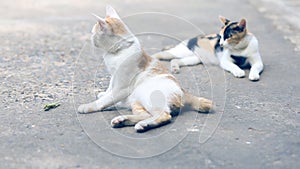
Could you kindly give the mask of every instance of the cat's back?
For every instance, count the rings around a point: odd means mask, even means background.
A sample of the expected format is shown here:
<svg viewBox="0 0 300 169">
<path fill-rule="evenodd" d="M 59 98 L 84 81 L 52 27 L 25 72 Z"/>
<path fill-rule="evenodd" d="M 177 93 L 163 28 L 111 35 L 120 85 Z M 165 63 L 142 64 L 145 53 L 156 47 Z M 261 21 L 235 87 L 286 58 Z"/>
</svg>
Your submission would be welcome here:
<svg viewBox="0 0 300 169">
<path fill-rule="evenodd" d="M 217 34 L 210 34 L 206 35 L 200 35 L 196 37 L 189 39 L 184 42 L 189 50 L 194 51 L 198 48 L 205 50 L 210 53 L 213 54 L 220 50 L 221 50 L 221 48 L 219 44 L 220 38 L 221 37 Z"/>
</svg>

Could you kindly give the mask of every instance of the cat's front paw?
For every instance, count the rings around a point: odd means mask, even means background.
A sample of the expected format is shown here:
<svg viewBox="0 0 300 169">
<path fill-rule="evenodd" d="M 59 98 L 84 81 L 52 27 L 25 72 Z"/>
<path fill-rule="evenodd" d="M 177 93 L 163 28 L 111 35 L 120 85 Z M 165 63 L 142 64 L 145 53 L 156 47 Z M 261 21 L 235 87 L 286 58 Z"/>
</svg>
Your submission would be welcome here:
<svg viewBox="0 0 300 169">
<path fill-rule="evenodd" d="M 257 73 L 254 73 L 250 72 L 249 76 L 249 80 L 254 81 L 258 81 L 260 77 L 261 76 Z"/>
<path fill-rule="evenodd" d="M 123 127 L 125 125 L 125 121 L 129 120 L 128 119 L 126 116 L 120 115 L 122 116 L 118 116 L 112 119 L 111 122 L 111 126 L 114 128 Z"/>
<path fill-rule="evenodd" d="M 240 78 L 246 77 L 245 76 L 245 71 L 240 69 L 238 69 L 233 71 L 232 72 L 232 73 L 235 77 Z"/>
<path fill-rule="evenodd" d="M 171 72 L 175 74 L 178 74 L 180 69 L 180 67 L 178 63 L 178 60 L 174 59 L 172 60 L 171 61 Z"/>
<path fill-rule="evenodd" d="M 145 131 L 149 128 L 148 124 L 144 121 L 141 121 L 137 123 L 134 128 L 137 132 L 141 132 Z"/>
<path fill-rule="evenodd" d="M 93 112 L 98 111 L 97 108 L 97 107 L 94 103 L 90 103 L 88 104 L 83 104 L 78 107 L 78 113 L 82 114 L 89 113 Z"/>
<path fill-rule="evenodd" d="M 81 114 L 89 112 L 88 111 L 88 109 L 86 104 L 83 104 L 79 106 L 78 109 L 78 113 L 82 113 Z"/>
</svg>

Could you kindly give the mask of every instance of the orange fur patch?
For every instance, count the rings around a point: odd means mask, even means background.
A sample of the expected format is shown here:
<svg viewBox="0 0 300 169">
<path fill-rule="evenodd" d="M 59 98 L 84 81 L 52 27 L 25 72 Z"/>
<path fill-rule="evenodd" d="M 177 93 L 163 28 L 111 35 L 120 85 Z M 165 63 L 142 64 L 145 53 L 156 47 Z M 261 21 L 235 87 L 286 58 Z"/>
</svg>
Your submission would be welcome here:
<svg viewBox="0 0 300 169">
<path fill-rule="evenodd" d="M 180 85 L 176 78 L 172 75 L 170 74 L 169 74 L 165 77 L 168 79 L 172 80 L 173 81 L 180 87 Z"/>
<path fill-rule="evenodd" d="M 176 108 L 176 109 L 180 108 L 184 106 L 183 101 L 183 100 L 182 96 L 181 96 L 177 94 L 178 95 L 173 95 L 170 100 L 171 106 L 172 108 Z"/>
<path fill-rule="evenodd" d="M 162 124 L 171 120 L 172 116 L 167 112 L 163 112 L 161 113 L 160 113 L 158 118 L 156 120 L 155 118 L 155 123 L 158 124 Z"/>
<path fill-rule="evenodd" d="M 201 49 L 205 49 L 208 52 L 212 54 L 216 53 L 215 52 L 215 47 L 218 42 L 218 35 L 216 34 L 209 34 L 205 36 L 198 36 L 197 39 L 197 44 Z"/>
<path fill-rule="evenodd" d="M 245 28 L 244 27 L 244 31 L 235 33 L 231 36 L 233 37 L 228 38 L 227 41 L 230 44 L 237 44 L 245 37 L 247 33 L 247 29 Z M 225 29 L 229 26 L 227 26 L 226 25 L 221 29 L 220 34 L 224 34 Z M 230 26 L 231 28 L 232 30 L 233 28 L 238 26 L 238 23 Z M 227 24 L 229 25 L 232 23 L 230 22 Z"/>
<path fill-rule="evenodd" d="M 144 107 L 138 102 L 135 102 L 131 104 L 131 107 L 133 114 L 138 115 L 144 114 L 147 113 L 148 115 L 148 113 Z"/>
<path fill-rule="evenodd" d="M 152 60 L 152 58 L 144 52 L 143 51 L 141 60 L 138 66 L 140 68 L 144 70 L 148 67 Z"/>
<path fill-rule="evenodd" d="M 234 34 L 231 38 L 228 39 L 228 43 L 232 43 L 237 44 L 245 37 L 247 33 L 245 32 L 247 32 L 245 29 L 245 31 L 238 33 Z"/>
<path fill-rule="evenodd" d="M 177 79 L 172 75 L 170 74 L 165 77 L 177 83 L 178 82 Z"/>
<path fill-rule="evenodd" d="M 199 46 L 204 49 L 210 52 L 210 53 L 214 53 L 214 45 L 216 44 L 213 44 L 212 40 L 210 40 L 206 38 L 199 38 L 197 43 L 198 45 Z"/>
<path fill-rule="evenodd" d="M 113 33 L 116 35 L 124 35 L 128 33 L 127 29 L 126 28 L 122 22 L 118 19 L 116 18 L 106 17 L 105 19 L 108 24 L 109 24 L 112 29 Z"/>
<path fill-rule="evenodd" d="M 152 74 L 168 74 L 169 72 L 167 68 L 160 63 L 162 62 L 157 61 L 155 67 L 152 67 L 150 71 L 151 71 Z"/>
</svg>

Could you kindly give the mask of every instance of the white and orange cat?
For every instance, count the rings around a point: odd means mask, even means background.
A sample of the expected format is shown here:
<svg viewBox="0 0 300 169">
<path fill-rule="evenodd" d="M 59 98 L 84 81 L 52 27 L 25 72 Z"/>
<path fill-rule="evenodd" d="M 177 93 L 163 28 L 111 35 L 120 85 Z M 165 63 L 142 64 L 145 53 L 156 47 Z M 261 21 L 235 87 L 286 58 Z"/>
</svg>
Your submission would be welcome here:
<svg viewBox="0 0 300 169">
<path fill-rule="evenodd" d="M 240 77 L 240 78 L 245 76 L 245 71 L 241 69 L 245 66 L 251 66 L 249 77 L 250 80 L 255 81 L 259 80 L 260 74 L 263 70 L 263 63 L 259 52 L 258 45 L 258 41 L 254 35 L 248 32 L 246 25 L 246 21 L 247 20 L 243 19 L 239 22 L 232 22 L 224 17 L 220 15 L 220 20 L 224 25 L 221 30 L 219 34 L 213 34 L 205 36 L 200 36 L 184 41 L 173 48 L 154 54 L 152 57 L 163 60 L 171 60 L 171 71 L 174 73 L 179 73 L 180 66 L 186 66 L 200 64 L 205 60 L 209 62 L 215 59 L 211 57 L 216 57 L 220 66 L 225 70 L 230 72 L 236 77 Z"/>
<path fill-rule="evenodd" d="M 78 109 L 78 113 L 88 113 L 97 111 L 101 111 L 120 102 L 125 102 L 131 109 L 133 114 L 127 115 L 121 115 L 116 117 L 111 120 L 112 127 L 121 127 L 134 125 L 135 130 L 139 132 L 170 122 L 172 110 L 179 109 L 184 105 L 188 105 L 196 111 L 205 112 L 209 112 L 212 107 L 212 101 L 201 97 L 197 97 L 190 94 L 183 90 L 173 75 L 169 74 L 167 69 L 163 67 L 159 60 L 152 58 L 145 54 L 137 38 L 132 34 L 128 28 L 122 21 L 116 12 L 111 6 L 107 6 L 106 11 L 106 17 L 103 19 L 99 17 L 97 23 L 93 26 L 91 40 L 94 46 L 105 50 L 106 54 L 103 56 L 105 64 L 111 76 L 110 84 L 106 92 L 100 93 L 96 101 L 86 104 L 80 105 Z"/>
</svg>

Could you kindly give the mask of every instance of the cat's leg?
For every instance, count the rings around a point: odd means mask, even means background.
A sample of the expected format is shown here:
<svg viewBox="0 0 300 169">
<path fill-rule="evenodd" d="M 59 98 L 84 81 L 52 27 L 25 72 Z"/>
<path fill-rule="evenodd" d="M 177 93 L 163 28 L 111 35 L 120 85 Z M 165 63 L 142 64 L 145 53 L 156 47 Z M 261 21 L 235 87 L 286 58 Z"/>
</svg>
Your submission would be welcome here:
<svg viewBox="0 0 300 169">
<path fill-rule="evenodd" d="M 185 93 L 184 97 L 185 105 L 189 105 L 192 109 L 200 112 L 208 112 L 212 111 L 213 107 L 213 103 L 212 101 L 202 97 L 198 97 L 193 95 L 189 93 Z"/>
<path fill-rule="evenodd" d="M 97 96 L 97 100 L 98 99 L 105 95 L 106 94 L 106 90 L 105 92 L 99 92 Z"/>
<path fill-rule="evenodd" d="M 101 98 L 103 96 L 108 92 L 112 90 L 113 76 L 112 76 L 110 80 L 109 86 L 108 87 L 105 92 L 99 92 L 97 96 L 97 99 Z"/>
<path fill-rule="evenodd" d="M 263 63 L 261 57 L 259 53 L 257 53 L 253 55 L 249 58 L 249 62 L 251 66 L 251 67 L 249 75 L 249 80 L 254 81 L 255 81 L 259 80 L 260 76 L 260 74 L 263 70 Z"/>
<path fill-rule="evenodd" d="M 235 64 L 233 62 L 230 56 L 230 54 L 228 50 L 226 51 L 224 51 L 224 52 L 220 58 L 219 61 L 220 59 L 220 66 L 225 70 L 230 72 L 236 77 L 237 77 L 241 78 L 245 76 L 245 71 L 240 68 Z"/>
<path fill-rule="evenodd" d="M 230 72 L 236 77 L 240 78 L 245 77 L 245 71 L 241 69 L 231 61 L 229 60 L 224 60 L 220 61 L 220 66 L 225 70 Z"/>
<path fill-rule="evenodd" d="M 166 123 L 170 122 L 170 121 L 172 117 L 170 114 L 170 112 L 166 112 L 165 111 L 158 113 L 151 117 L 147 119 L 141 121 L 136 124 L 134 128 L 135 128 L 136 131 L 141 132 L 145 131 L 151 128 L 157 127 Z"/>
<path fill-rule="evenodd" d="M 167 51 L 161 51 L 163 52 L 159 52 L 157 53 L 152 55 L 152 57 L 160 60 L 170 60 L 174 58 L 175 58 L 175 56 Z"/>
<path fill-rule="evenodd" d="M 180 67 L 185 66 L 189 66 L 196 65 L 201 63 L 201 61 L 199 57 L 195 55 L 190 55 L 192 56 L 187 56 L 183 58 L 177 59 L 172 59 L 171 62 L 171 72 L 174 73 L 179 73 Z"/>
<path fill-rule="evenodd" d="M 80 113 L 89 113 L 93 112 L 100 111 L 108 107 L 113 105 L 114 104 L 119 102 L 126 98 L 128 95 L 128 94 L 127 90 L 121 90 L 116 92 L 110 91 L 106 92 L 102 97 L 95 101 L 87 104 L 83 104 L 79 106 L 78 111 Z"/>
<path fill-rule="evenodd" d="M 116 117 L 111 120 L 111 126 L 113 127 L 117 127 L 130 126 L 134 125 L 140 121 L 144 120 L 150 117 L 151 116 L 141 104 L 137 102 L 136 102 L 131 105 L 133 115 L 121 115 Z"/>
</svg>

